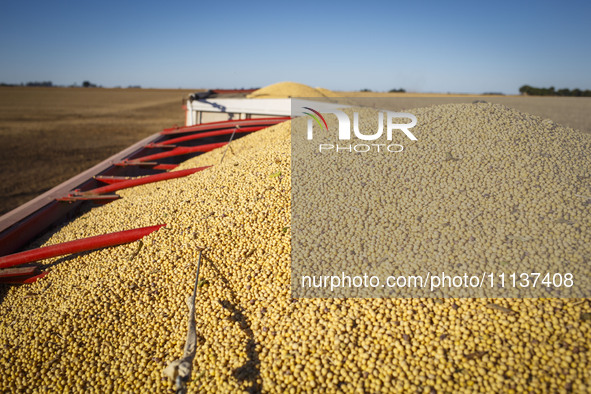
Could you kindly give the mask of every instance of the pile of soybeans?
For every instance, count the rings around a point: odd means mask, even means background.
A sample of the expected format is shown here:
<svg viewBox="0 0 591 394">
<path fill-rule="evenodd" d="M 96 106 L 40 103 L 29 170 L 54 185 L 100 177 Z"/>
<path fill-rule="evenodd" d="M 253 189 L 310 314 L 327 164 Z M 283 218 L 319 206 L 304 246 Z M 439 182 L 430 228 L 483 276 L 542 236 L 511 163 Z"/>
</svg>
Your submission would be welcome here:
<svg viewBox="0 0 591 394">
<path fill-rule="evenodd" d="M 292 82 L 280 82 L 278 83 L 272 84 L 257 90 L 248 95 L 247 98 L 279 98 L 302 97 L 306 97 L 310 98 L 315 97 L 335 97 L 340 95 L 328 89 L 322 88 L 314 88 L 304 84 Z"/>
<path fill-rule="evenodd" d="M 192 292 L 199 249 L 205 248 L 196 300 L 197 350 L 189 392 L 295 392 L 317 390 L 333 392 L 456 392 L 461 391 L 506 392 L 520 391 L 581 392 L 591 387 L 591 305 L 582 299 L 291 299 L 290 295 L 290 125 L 289 121 L 233 141 L 221 164 L 222 148 L 186 162 L 181 168 L 213 164 L 212 168 L 187 177 L 121 191 L 122 199 L 84 214 L 46 237 L 45 246 L 95 235 L 163 223 L 167 226 L 134 243 L 47 261 L 54 264 L 48 277 L 31 285 L 9 288 L 0 304 L 0 390 L 5 391 L 117 391 L 170 392 L 174 385 L 161 372 L 170 361 L 181 358 L 186 334 L 187 310 L 186 299 Z M 482 134 L 511 131 L 517 135 L 553 133 L 544 145 L 548 155 L 537 155 L 536 160 L 580 177 L 579 194 L 591 195 L 591 136 L 495 105 L 451 105 L 410 110 L 418 118 L 417 137 L 431 133 L 453 133 L 461 126 L 458 122 L 468 118 L 476 125 L 471 132 Z M 511 169 L 511 154 L 526 154 L 528 146 L 517 146 L 503 158 L 508 176 L 524 175 Z M 569 158 L 550 155 L 554 143 L 570 143 Z M 551 208 L 560 211 L 576 203 L 591 209 L 589 197 Z M 572 235 L 591 241 L 591 232 L 588 226 Z M 480 220 L 495 222 L 494 213 Z M 439 121 L 422 123 L 426 115 Z M 527 177 L 523 177 L 521 187 L 528 187 Z M 420 205 L 421 193 L 414 196 Z"/>
</svg>

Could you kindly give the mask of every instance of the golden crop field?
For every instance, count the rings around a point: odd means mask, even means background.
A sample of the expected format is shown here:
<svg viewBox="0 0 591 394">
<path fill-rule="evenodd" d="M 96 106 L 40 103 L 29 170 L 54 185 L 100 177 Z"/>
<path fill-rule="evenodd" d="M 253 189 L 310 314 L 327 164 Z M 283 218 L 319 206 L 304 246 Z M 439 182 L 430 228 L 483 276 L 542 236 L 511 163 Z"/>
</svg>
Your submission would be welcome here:
<svg viewBox="0 0 591 394">
<path fill-rule="evenodd" d="M 184 113 L 181 107 L 183 99 L 192 91 L 183 90 L 128 89 L 81 88 L 0 87 L 0 185 L 0 215 L 34 198 L 38 195 L 109 157 L 143 138 L 175 124 L 184 125 Z"/>
</svg>

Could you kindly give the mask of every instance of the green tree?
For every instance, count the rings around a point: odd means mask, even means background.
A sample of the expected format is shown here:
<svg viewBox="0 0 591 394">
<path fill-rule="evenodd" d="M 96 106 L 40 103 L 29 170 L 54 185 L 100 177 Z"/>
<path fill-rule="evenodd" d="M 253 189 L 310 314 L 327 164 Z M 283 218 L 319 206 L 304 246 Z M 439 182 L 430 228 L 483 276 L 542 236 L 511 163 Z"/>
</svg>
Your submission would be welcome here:
<svg viewBox="0 0 591 394">
<path fill-rule="evenodd" d="M 530 94 L 532 87 L 528 85 L 524 85 L 519 88 L 519 92 L 522 94 Z"/>
</svg>

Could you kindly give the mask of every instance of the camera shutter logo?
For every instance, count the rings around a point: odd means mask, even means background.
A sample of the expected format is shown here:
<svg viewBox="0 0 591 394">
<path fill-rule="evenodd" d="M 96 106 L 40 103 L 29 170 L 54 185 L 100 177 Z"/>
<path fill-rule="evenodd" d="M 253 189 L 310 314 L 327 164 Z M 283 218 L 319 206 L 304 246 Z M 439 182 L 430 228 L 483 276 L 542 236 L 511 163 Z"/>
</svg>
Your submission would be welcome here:
<svg viewBox="0 0 591 394">
<path fill-rule="evenodd" d="M 379 111 L 378 130 L 373 134 L 363 134 L 359 129 L 359 114 L 354 111 L 353 118 L 353 132 L 358 139 L 369 141 L 375 141 L 383 135 L 384 112 L 387 116 L 387 140 L 392 141 L 393 130 L 401 130 L 412 142 L 418 139 L 408 130 L 416 125 L 417 121 L 416 117 L 412 114 L 408 113 L 387 111 Z M 311 112 L 303 111 L 303 113 L 309 117 L 307 127 L 307 140 L 313 140 L 313 120 L 319 125 L 321 129 L 328 131 L 328 126 L 326 121 L 321 113 L 309 107 L 302 107 Z M 332 110 L 324 112 L 333 114 L 337 117 L 339 124 L 339 130 L 338 134 L 340 140 L 347 140 L 351 139 L 351 123 L 349 117 L 345 112 L 338 110 Z M 393 119 L 406 118 L 411 119 L 411 123 L 394 123 Z"/>
</svg>

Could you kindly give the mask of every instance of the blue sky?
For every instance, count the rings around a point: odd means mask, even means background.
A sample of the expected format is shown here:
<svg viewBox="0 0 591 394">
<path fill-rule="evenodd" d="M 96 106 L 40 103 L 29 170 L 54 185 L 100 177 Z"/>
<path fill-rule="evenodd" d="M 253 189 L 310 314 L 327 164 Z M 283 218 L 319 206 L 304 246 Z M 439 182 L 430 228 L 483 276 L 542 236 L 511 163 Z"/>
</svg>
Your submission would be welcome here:
<svg viewBox="0 0 591 394">
<path fill-rule="evenodd" d="M 135 85 L 160 88 L 216 88 L 257 87 L 287 80 L 338 90 L 358 90 L 364 88 L 381 91 L 402 87 L 409 91 L 482 93 L 491 91 L 515 94 L 521 85 L 591 89 L 591 3 L 583 2 L 427 1 L 405 2 L 364 0 L 331 2 L 309 1 L 288 2 L 274 1 L 190 1 L 174 2 L 152 1 L 20 1 L 4 2 L 0 14 L 0 82 L 13 83 L 50 80 L 55 84 L 69 85 L 87 80 L 106 87 Z"/>
</svg>

